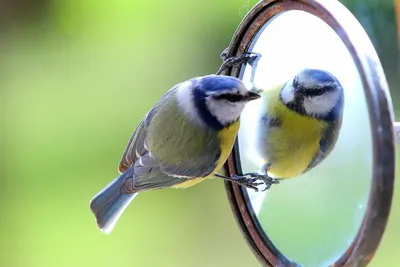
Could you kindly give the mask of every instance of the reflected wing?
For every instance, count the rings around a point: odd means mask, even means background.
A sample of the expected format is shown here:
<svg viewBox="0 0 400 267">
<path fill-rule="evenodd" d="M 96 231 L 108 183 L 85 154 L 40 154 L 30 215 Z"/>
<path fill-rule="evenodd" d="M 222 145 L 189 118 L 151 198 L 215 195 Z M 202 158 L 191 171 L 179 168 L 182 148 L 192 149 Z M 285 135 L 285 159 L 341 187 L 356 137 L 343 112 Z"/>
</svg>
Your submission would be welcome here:
<svg viewBox="0 0 400 267">
<path fill-rule="evenodd" d="M 319 143 L 320 147 L 319 152 L 315 155 L 305 171 L 303 172 L 305 172 L 313 168 L 323 161 L 331 152 L 335 145 L 339 135 L 339 133 L 341 126 L 342 121 L 338 120 L 330 124 L 324 131 L 321 139 Z"/>
</svg>

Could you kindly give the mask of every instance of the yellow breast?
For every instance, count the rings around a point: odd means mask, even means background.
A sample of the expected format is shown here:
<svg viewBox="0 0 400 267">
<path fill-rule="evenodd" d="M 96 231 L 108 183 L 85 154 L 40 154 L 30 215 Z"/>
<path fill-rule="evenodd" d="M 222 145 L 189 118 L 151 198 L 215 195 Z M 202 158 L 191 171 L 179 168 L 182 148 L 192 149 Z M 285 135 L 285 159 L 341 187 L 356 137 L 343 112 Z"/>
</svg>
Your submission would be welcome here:
<svg viewBox="0 0 400 267">
<path fill-rule="evenodd" d="M 212 177 L 214 173 L 220 169 L 226 161 L 228 157 L 232 150 L 237 134 L 239 129 L 240 123 L 239 121 L 238 121 L 223 129 L 219 132 L 220 145 L 220 149 L 221 153 L 220 157 L 213 172 L 211 173 L 209 177 Z M 204 178 L 199 178 L 191 180 L 190 180 L 180 184 L 173 187 L 177 188 L 184 188 L 192 186 L 206 179 Z"/>
<path fill-rule="evenodd" d="M 191 180 L 172 186 L 175 188 L 185 188 L 190 187 L 203 181 L 206 178 L 198 178 Z"/>
<path fill-rule="evenodd" d="M 214 171 L 214 172 L 219 170 L 223 166 L 231 152 L 236 139 L 240 124 L 239 120 L 234 123 L 220 131 L 219 135 L 220 143 L 220 148 L 221 154 L 218 162 Z"/>
</svg>

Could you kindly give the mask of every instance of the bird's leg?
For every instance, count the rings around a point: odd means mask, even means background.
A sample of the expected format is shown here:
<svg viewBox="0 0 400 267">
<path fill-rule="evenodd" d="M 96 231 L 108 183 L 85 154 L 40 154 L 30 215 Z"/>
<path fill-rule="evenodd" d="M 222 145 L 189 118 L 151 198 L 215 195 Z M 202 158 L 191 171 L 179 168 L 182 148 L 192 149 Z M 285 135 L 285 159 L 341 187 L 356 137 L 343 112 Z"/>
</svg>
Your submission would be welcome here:
<svg viewBox="0 0 400 267">
<path fill-rule="evenodd" d="M 273 178 L 268 175 L 268 170 L 271 165 L 271 163 L 270 162 L 266 162 L 266 163 L 262 165 L 259 171 L 259 172 L 263 174 L 255 173 L 248 173 L 244 174 L 244 176 L 247 175 L 247 176 L 256 177 L 260 180 L 264 182 L 265 186 L 265 188 L 261 191 L 265 191 L 269 189 L 270 189 L 271 185 L 274 184 L 279 184 L 279 179 Z"/>
<path fill-rule="evenodd" d="M 222 60 L 222 61 L 226 61 L 228 58 L 228 53 L 229 47 L 227 47 L 221 52 L 220 57 Z"/>
<path fill-rule="evenodd" d="M 256 187 L 264 183 L 258 181 L 258 177 L 251 177 L 243 176 L 233 175 L 230 177 L 224 176 L 219 174 L 215 174 L 216 177 L 221 178 L 228 181 L 234 182 L 242 186 L 253 189 L 254 190 L 257 192 L 258 191 L 258 187 Z"/>
<path fill-rule="evenodd" d="M 265 188 L 262 190 L 260 191 L 265 191 L 269 189 L 274 184 L 279 184 L 279 181 L 276 179 L 272 178 L 266 174 L 252 173 L 247 173 L 237 177 L 250 177 L 257 180 L 261 180 L 265 185 Z"/>
<path fill-rule="evenodd" d="M 227 58 L 228 48 L 227 48 L 221 53 L 220 57 L 223 61 L 223 62 L 216 74 L 219 75 L 225 70 L 236 65 L 238 65 L 244 63 L 250 63 L 254 61 L 258 56 L 256 53 L 247 52 L 241 55 L 236 57 L 233 57 Z"/>
</svg>

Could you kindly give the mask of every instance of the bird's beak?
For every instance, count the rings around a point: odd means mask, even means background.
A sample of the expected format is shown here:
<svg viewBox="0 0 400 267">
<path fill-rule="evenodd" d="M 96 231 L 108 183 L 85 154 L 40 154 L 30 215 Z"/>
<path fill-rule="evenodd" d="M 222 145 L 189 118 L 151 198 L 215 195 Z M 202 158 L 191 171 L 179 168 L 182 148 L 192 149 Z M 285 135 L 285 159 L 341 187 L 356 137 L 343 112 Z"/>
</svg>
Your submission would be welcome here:
<svg viewBox="0 0 400 267">
<path fill-rule="evenodd" d="M 251 91 L 248 91 L 246 95 L 243 96 L 243 99 L 246 101 L 250 101 L 255 100 L 261 97 L 259 94 Z"/>
</svg>

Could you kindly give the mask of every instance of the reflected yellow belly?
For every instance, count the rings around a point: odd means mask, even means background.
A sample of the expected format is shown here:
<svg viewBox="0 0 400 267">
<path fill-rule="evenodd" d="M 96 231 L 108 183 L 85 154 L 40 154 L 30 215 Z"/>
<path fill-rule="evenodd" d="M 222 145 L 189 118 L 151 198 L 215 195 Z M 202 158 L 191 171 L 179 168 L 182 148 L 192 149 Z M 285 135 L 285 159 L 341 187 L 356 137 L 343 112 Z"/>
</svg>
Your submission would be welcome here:
<svg viewBox="0 0 400 267">
<path fill-rule="evenodd" d="M 277 145 L 280 147 L 275 150 L 274 158 L 268 170 L 268 174 L 274 177 L 279 178 L 290 178 L 298 176 L 302 174 L 307 168 L 312 159 L 319 149 L 319 142 L 315 141 L 313 142 L 312 141 L 305 143 L 293 143 L 287 146 L 283 145 Z M 317 136 L 314 137 L 317 138 Z"/>
<path fill-rule="evenodd" d="M 268 170 L 268 174 L 277 178 L 289 178 L 301 175 L 307 168 L 314 157 L 320 150 L 320 141 L 324 130 L 326 126 L 325 122 L 308 117 L 302 116 L 290 110 L 283 105 L 270 114 L 280 118 L 281 124 L 277 127 L 273 127 L 268 131 L 268 135 L 265 149 L 266 153 L 265 157 L 271 164 Z"/>
</svg>

